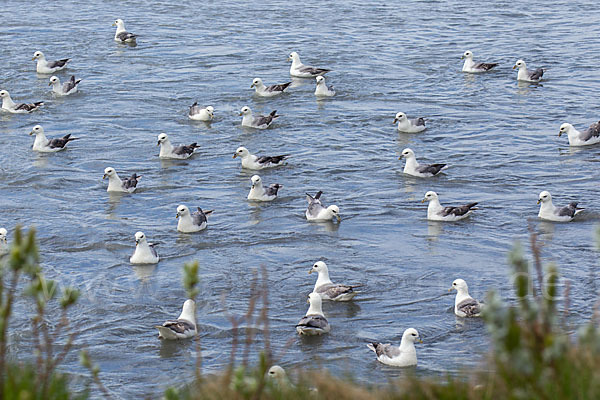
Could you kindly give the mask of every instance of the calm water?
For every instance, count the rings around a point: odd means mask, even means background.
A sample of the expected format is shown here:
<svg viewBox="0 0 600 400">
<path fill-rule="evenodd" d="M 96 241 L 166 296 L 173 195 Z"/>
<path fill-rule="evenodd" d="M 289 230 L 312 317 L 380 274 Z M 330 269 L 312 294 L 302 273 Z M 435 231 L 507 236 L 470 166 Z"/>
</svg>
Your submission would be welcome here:
<svg viewBox="0 0 600 400">
<path fill-rule="evenodd" d="M 204 372 L 217 372 L 227 363 L 233 333 L 223 310 L 239 315 L 245 313 L 253 271 L 264 264 L 270 278 L 270 318 L 273 347 L 285 369 L 320 365 L 339 375 L 348 372 L 364 382 L 385 381 L 406 372 L 379 364 L 364 344 L 369 340 L 399 342 L 404 328 L 416 327 L 426 342 L 418 347 L 418 373 L 430 375 L 476 366 L 488 344 L 481 320 L 458 324 L 451 310 L 454 298 L 445 292 L 454 278 L 465 277 L 475 298 L 494 287 L 510 298 L 506 254 L 516 240 L 526 239 L 528 218 L 545 241 L 544 259 L 558 263 L 565 278 L 572 281 L 573 322 L 587 320 L 598 295 L 593 231 L 598 219 L 600 147 L 569 149 L 566 137 L 556 137 L 561 122 L 570 122 L 580 129 L 598 119 L 600 76 L 597 69 L 600 17 L 596 2 L 528 2 L 526 7 L 507 1 L 465 6 L 461 1 L 411 1 L 377 6 L 354 1 L 335 1 L 323 8 L 227 1 L 202 4 L 195 1 L 173 6 L 158 2 L 138 10 L 135 2 L 105 2 L 101 5 L 43 1 L 25 9 L 18 1 L 3 4 L 0 86 L 10 91 L 15 100 L 44 100 L 47 105 L 33 115 L 0 115 L 0 225 L 12 231 L 16 224 L 37 227 L 44 269 L 49 277 L 81 288 L 84 296 L 71 314 L 110 391 L 121 398 L 156 397 L 168 385 L 191 380 L 196 355 L 193 342 L 164 343 L 156 339 L 155 324 L 178 315 L 185 296 L 181 283 L 181 265 L 199 259 L 202 282 L 198 306 Z M 325 304 L 324 310 L 332 325 L 331 335 L 315 340 L 298 339 L 293 327 L 307 309 L 306 298 L 316 278 L 306 272 L 319 259 L 327 261 L 333 281 L 365 283 L 364 291 L 350 304 Z M 287 54 L 297 50 L 305 63 L 334 69 L 326 78 L 339 92 L 332 100 L 315 101 L 313 80 L 298 81 L 288 95 L 273 99 L 257 99 L 249 87 L 254 76 L 269 84 L 289 81 Z M 258 207 L 245 201 L 252 172 L 242 171 L 231 155 L 240 144 L 259 154 L 292 153 L 288 166 L 261 172 L 264 182 L 284 184 L 279 200 Z M 36 76 L 32 54 L 43 50 L 49 59 L 73 57 L 70 67 L 57 75 L 64 81 L 71 73 L 83 79 L 78 95 L 55 99 L 48 88 L 48 76 Z M 437 190 L 444 205 L 479 200 L 481 207 L 470 220 L 452 224 L 429 223 L 421 199 L 427 190 Z M 575 199 L 588 211 L 577 221 L 566 225 L 537 222 L 537 193 L 550 190 L 559 205 Z M 422 162 L 448 162 L 447 174 L 430 180 L 404 177 L 398 155 L 404 147 L 411 147 Z M 340 225 L 306 223 L 304 192 L 324 191 L 324 203 L 339 205 L 343 219 Z M 175 215 L 177 204 L 216 210 L 206 231 L 193 235 L 177 234 Z M 26 134 L 39 122 L 50 137 L 70 133 L 81 138 L 60 154 L 39 155 L 31 151 L 32 138 Z M 200 143 L 199 155 L 185 162 L 159 161 L 155 136 L 166 131 L 174 143 Z M 154 267 L 132 267 L 128 261 L 138 229 L 160 244 L 161 263 Z M 109 196 L 101 176 L 108 165 L 123 175 L 136 172 L 144 177 L 135 195 Z M 271 130 L 242 130 L 238 110 L 245 105 L 264 113 L 276 108 L 281 116 Z M 532 67 L 547 66 L 547 79 L 541 86 L 518 85 L 512 65 L 521 57 Z M 29 353 L 29 301 L 17 304 L 15 347 L 23 354 Z M 427 118 L 428 129 L 422 134 L 398 134 L 391 122 L 398 111 Z M 460 55 L 469 48 L 477 60 L 501 63 L 492 73 L 478 76 L 462 75 Z M 187 120 L 187 107 L 195 101 L 216 107 L 216 119 L 211 125 Z M 114 43 L 113 19 L 122 17 L 128 30 L 140 35 L 137 48 Z M 74 352 L 63 367 L 76 374 L 82 371 Z"/>
</svg>

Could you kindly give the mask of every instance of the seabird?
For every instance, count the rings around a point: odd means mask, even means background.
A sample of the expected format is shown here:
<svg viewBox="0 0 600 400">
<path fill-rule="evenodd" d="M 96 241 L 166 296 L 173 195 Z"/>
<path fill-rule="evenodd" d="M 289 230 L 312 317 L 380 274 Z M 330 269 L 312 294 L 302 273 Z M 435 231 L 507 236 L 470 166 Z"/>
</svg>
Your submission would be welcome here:
<svg viewBox="0 0 600 400">
<path fill-rule="evenodd" d="M 566 206 L 560 208 L 553 205 L 551 194 L 547 191 L 543 191 L 539 194 L 539 198 L 537 204 L 541 204 L 538 216 L 540 218 L 546 220 L 558 222 L 569 222 L 573 220 L 575 216 L 584 210 L 583 208 L 577 207 L 578 203 L 573 201 Z"/>
<path fill-rule="evenodd" d="M 339 223 L 341 219 L 338 206 L 334 205 L 331 205 L 326 208 L 321 204 L 320 197 L 323 192 L 319 190 L 314 197 L 307 193 L 306 193 L 308 205 L 305 215 L 308 221 L 328 221 L 335 217 Z"/>
<path fill-rule="evenodd" d="M 114 40 L 121 43 L 135 43 L 137 35 L 135 35 L 126 31 L 123 20 L 117 18 L 112 25 L 117 27 L 115 35 Z"/>
<path fill-rule="evenodd" d="M 580 132 L 574 128 L 570 123 L 564 123 L 560 126 L 559 137 L 566 132 L 570 146 L 582 146 L 595 144 L 600 142 L 600 121 L 592 124 L 584 132 Z"/>
<path fill-rule="evenodd" d="M 12 99 L 8 91 L 4 90 L 0 90 L 0 98 L 2 98 L 2 109 L 12 113 L 29 113 L 36 110 L 44 104 L 43 102 L 27 103 L 15 103 Z"/>
<path fill-rule="evenodd" d="M 254 78 L 254 79 L 250 87 L 255 89 L 255 93 L 260 96 L 265 97 L 271 97 L 276 96 L 286 91 L 286 89 L 290 86 L 292 82 L 288 82 L 283 84 L 276 84 L 268 86 L 265 86 L 260 78 Z"/>
<path fill-rule="evenodd" d="M 430 177 L 434 176 L 438 174 L 443 170 L 447 168 L 446 164 L 419 164 L 416 159 L 414 152 L 409 148 L 405 148 L 402 152 L 399 159 L 405 158 L 405 166 L 403 172 L 406 174 L 418 177 Z"/>
<path fill-rule="evenodd" d="M 327 320 L 322 311 L 322 301 L 320 295 L 316 293 L 310 293 L 308 297 L 308 302 L 310 305 L 308 310 L 304 317 L 300 320 L 296 326 L 296 331 L 301 335 L 321 335 L 330 331 L 330 325 Z"/>
<path fill-rule="evenodd" d="M 109 182 L 108 183 L 107 192 L 118 192 L 133 193 L 136 189 L 137 184 L 141 177 L 134 173 L 130 178 L 123 180 L 120 179 L 116 172 L 114 168 L 108 166 L 104 171 L 103 179 L 108 178 Z"/>
<path fill-rule="evenodd" d="M 195 149 L 201 147 L 195 142 L 189 145 L 183 145 L 173 146 L 170 141 L 166 133 L 162 133 L 158 135 L 158 141 L 157 145 L 160 146 L 159 156 L 160 158 L 181 159 L 186 159 L 190 157 L 194 154 Z"/>
<path fill-rule="evenodd" d="M 242 126 L 250 127 L 258 129 L 265 129 L 269 127 L 272 123 L 274 119 L 280 116 L 275 114 L 277 110 L 273 110 L 268 116 L 261 115 L 254 117 L 252 111 L 248 106 L 244 106 L 241 110 L 239 115 L 243 117 L 242 122 Z"/>
<path fill-rule="evenodd" d="M 512 69 L 518 68 L 518 72 L 517 79 L 519 81 L 531 82 L 536 83 L 540 81 L 544 73 L 545 69 L 539 68 L 531 72 L 526 69 L 526 63 L 522 60 L 518 60 Z"/>
<path fill-rule="evenodd" d="M 397 127 L 398 131 L 406 133 L 416 133 L 424 131 L 426 129 L 425 125 L 425 121 L 422 117 L 414 119 L 408 119 L 405 113 L 401 112 L 398 112 L 395 117 L 393 122 L 394 124 L 398 123 Z"/>
<path fill-rule="evenodd" d="M 288 158 L 290 155 L 268 156 L 258 156 L 250 154 L 248 150 L 244 147 L 239 147 L 233 155 L 233 158 L 240 157 L 241 159 L 242 168 L 254 170 L 258 170 L 271 167 L 283 165 L 284 160 Z"/>
<path fill-rule="evenodd" d="M 212 213 L 214 210 L 204 211 L 199 207 L 197 207 L 197 212 L 191 213 L 187 206 L 183 205 L 179 205 L 177 208 L 176 218 L 180 219 L 178 220 L 177 231 L 185 233 L 190 233 L 197 232 L 203 230 L 207 227 L 207 220 L 206 216 Z"/>
<path fill-rule="evenodd" d="M 193 120 L 206 121 L 204 122 L 212 121 L 214 117 L 214 109 L 211 105 L 204 108 L 199 107 L 196 101 L 189 109 L 188 117 Z"/>
<path fill-rule="evenodd" d="M 473 60 L 473 54 L 470 50 L 466 50 L 461 58 L 465 60 L 462 70 L 463 72 L 472 73 L 479 73 L 488 71 L 492 69 L 498 65 L 497 63 L 485 63 L 481 62 L 475 63 Z"/>
<path fill-rule="evenodd" d="M 8 232 L 5 228 L 0 228 L 0 256 L 7 254 L 9 251 L 9 247 L 7 242 L 7 238 Z"/>
<path fill-rule="evenodd" d="M 37 73 L 44 74 L 50 74 L 63 69 L 67 66 L 67 64 L 71 59 L 67 58 L 55 61 L 47 61 L 44 55 L 41 51 L 36 51 L 33 56 L 32 60 L 37 60 L 37 64 L 36 69 Z"/>
<path fill-rule="evenodd" d="M 417 360 L 416 351 L 414 343 L 417 341 L 422 343 L 417 330 L 413 328 L 409 328 L 404 331 L 399 348 L 395 347 L 390 344 L 374 343 L 367 344 L 368 348 L 375 352 L 378 360 L 379 361 L 384 364 L 399 367 L 417 366 Z"/>
<path fill-rule="evenodd" d="M 135 250 L 133 254 L 130 258 L 130 263 L 135 264 L 155 264 L 159 262 L 159 257 L 155 249 L 156 244 L 149 244 L 146 237 L 144 233 L 138 230 L 135 235 L 135 240 L 136 246 Z"/>
<path fill-rule="evenodd" d="M 246 199 L 253 201 L 271 201 L 277 198 L 277 194 L 279 189 L 283 187 L 283 185 L 277 184 L 272 184 L 267 187 L 263 187 L 261 177 L 257 175 L 253 175 L 251 178 L 252 185 L 248 195 Z"/>
<path fill-rule="evenodd" d="M 429 201 L 427 213 L 427 219 L 434 221 L 457 221 L 466 218 L 471 214 L 472 210 L 476 210 L 475 206 L 478 204 L 477 202 L 469 203 L 465 205 L 453 207 L 454 206 L 449 206 L 445 207 L 440 204 L 437 193 L 428 190 L 422 202 Z"/>
<path fill-rule="evenodd" d="M 175 340 L 180 339 L 185 339 L 196 336 L 198 334 L 195 315 L 196 313 L 196 305 L 193 299 L 189 299 L 184 302 L 183 309 L 179 317 L 175 320 L 169 320 L 163 323 L 162 326 L 156 326 L 159 332 L 159 339 Z"/>
<path fill-rule="evenodd" d="M 290 69 L 290 75 L 294 77 L 306 78 L 310 78 L 325 74 L 330 71 L 329 69 L 319 68 L 304 65 L 300 60 L 300 58 L 297 52 L 291 52 L 287 60 L 292 62 Z"/>
<path fill-rule="evenodd" d="M 479 317 L 481 314 L 482 305 L 478 301 L 474 299 L 470 296 L 468 291 L 468 287 L 466 283 L 463 279 L 457 279 L 453 281 L 452 286 L 448 291 L 456 290 L 457 292 L 455 299 L 455 303 L 454 310 L 455 315 L 459 317 Z"/>
<path fill-rule="evenodd" d="M 60 79 L 56 76 L 52 76 L 49 82 L 49 86 L 52 86 L 52 91 L 57 94 L 63 96 L 69 95 L 77 92 L 78 89 L 77 86 L 81 81 L 81 79 L 75 79 L 75 76 L 70 76 L 70 80 L 61 85 Z"/>
<path fill-rule="evenodd" d="M 29 135 L 35 135 L 36 137 L 34 143 L 32 147 L 33 151 L 42 152 L 55 152 L 60 151 L 65 149 L 68 142 L 79 139 L 80 138 L 70 138 L 71 134 L 68 134 L 60 138 L 47 139 L 45 135 L 43 127 L 39 125 L 35 125 Z"/>
<path fill-rule="evenodd" d="M 317 261 L 308 272 L 310 275 L 313 271 L 318 273 L 318 278 L 313 289 L 313 293 L 319 294 L 323 300 L 342 301 L 348 301 L 354 298 L 357 293 L 353 289 L 363 285 L 350 285 L 334 284 L 330 279 L 327 265 L 321 261 Z"/>
<path fill-rule="evenodd" d="M 314 94 L 318 97 L 331 97 L 335 95 L 335 91 L 332 86 L 327 87 L 324 76 L 317 76 L 316 79 L 316 88 Z"/>
</svg>

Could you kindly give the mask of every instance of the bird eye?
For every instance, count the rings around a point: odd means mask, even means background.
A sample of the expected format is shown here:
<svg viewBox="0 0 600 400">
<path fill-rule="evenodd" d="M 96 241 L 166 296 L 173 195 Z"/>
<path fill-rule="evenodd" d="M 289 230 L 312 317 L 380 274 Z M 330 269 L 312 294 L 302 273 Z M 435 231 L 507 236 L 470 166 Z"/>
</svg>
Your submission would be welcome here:
<svg viewBox="0 0 600 400">
<path fill-rule="evenodd" d="M 416 336 L 416 334 L 412 333 L 412 336 Z"/>
</svg>

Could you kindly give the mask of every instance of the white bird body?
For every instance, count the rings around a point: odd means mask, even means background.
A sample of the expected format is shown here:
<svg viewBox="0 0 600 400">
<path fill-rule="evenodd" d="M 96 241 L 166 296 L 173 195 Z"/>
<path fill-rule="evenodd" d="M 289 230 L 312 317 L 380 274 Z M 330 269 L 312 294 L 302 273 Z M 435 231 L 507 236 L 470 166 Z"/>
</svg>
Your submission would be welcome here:
<svg viewBox="0 0 600 400">
<path fill-rule="evenodd" d="M 267 188 L 263 187 L 262 183 L 262 179 L 258 175 L 254 175 L 251 179 L 252 185 L 248 195 L 246 199 L 253 201 L 263 201 L 261 202 L 271 201 L 277 198 L 277 194 L 282 185 L 278 184 L 272 184 Z"/>
<path fill-rule="evenodd" d="M 335 284 L 330 280 L 328 268 L 324 262 L 318 260 L 309 271 L 309 274 L 315 271 L 318 273 L 318 277 L 313 289 L 313 293 L 319 294 L 323 300 L 342 301 L 349 301 L 353 299 L 357 293 L 353 289 L 362 285 L 357 285 L 351 286 L 347 285 Z"/>
<path fill-rule="evenodd" d="M 473 57 L 473 53 L 467 49 L 461 58 L 465 59 L 462 70 L 463 72 L 472 73 L 479 73 L 486 72 L 492 69 L 498 65 L 497 63 L 484 63 L 480 62 L 478 63 L 474 62 Z"/>
<path fill-rule="evenodd" d="M 305 215 L 308 221 L 319 222 L 330 221 L 335 217 L 339 223 L 341 219 L 338 206 L 334 205 L 331 205 L 326 208 L 321 204 L 320 197 L 322 193 L 320 190 L 314 197 L 306 193 L 308 205 Z"/>
<path fill-rule="evenodd" d="M 311 336 L 316 335 L 321 335 L 329 332 L 331 328 L 327 320 L 322 311 L 322 301 L 320 295 L 316 293 L 310 293 L 308 302 L 310 303 L 308 311 L 295 327 L 298 334 Z"/>
<path fill-rule="evenodd" d="M 0 256 L 7 254 L 9 251 L 9 247 L 7 242 L 7 238 L 8 232 L 5 228 L 0 228 Z"/>
<path fill-rule="evenodd" d="M 415 345 L 414 346 L 415 341 L 421 342 L 417 330 L 413 328 L 407 328 L 403 334 L 399 348 L 389 344 L 375 343 L 366 344 L 368 348 L 375 352 L 378 361 L 387 365 L 399 367 L 407 367 L 417 365 L 417 357 Z"/>
<path fill-rule="evenodd" d="M 161 325 L 156 326 L 159 332 L 159 339 L 173 340 L 190 338 L 196 336 L 198 333 L 195 314 L 196 314 L 196 305 L 194 300 L 188 299 L 184 303 L 182 312 L 176 320 L 170 320 L 165 322 Z"/>
<path fill-rule="evenodd" d="M 108 178 L 108 183 L 107 192 L 115 192 L 132 193 L 136 190 L 137 184 L 141 177 L 134 173 L 131 177 L 123 181 L 112 167 L 107 167 L 104 172 L 103 180 L 104 179 Z"/>
<path fill-rule="evenodd" d="M 335 95 L 335 91 L 332 86 L 328 87 L 326 84 L 325 79 L 323 76 L 317 76 L 316 79 L 316 88 L 314 93 L 316 97 L 331 97 Z"/>
<path fill-rule="evenodd" d="M 425 178 L 435 176 L 439 174 L 443 170 L 447 168 L 447 164 L 435 164 L 421 165 L 417 162 L 415 154 L 410 148 L 407 148 L 402 151 L 400 158 L 405 158 L 405 166 L 403 172 L 408 175 Z"/>
<path fill-rule="evenodd" d="M 576 202 L 572 202 L 567 206 L 560 208 L 553 205 L 551 194 L 547 191 L 542 191 L 539 196 L 538 203 L 540 206 L 538 217 L 545 220 L 557 222 L 569 222 L 573 220 L 575 216 L 583 211 L 583 208 L 578 208 Z"/>
<path fill-rule="evenodd" d="M 284 160 L 290 156 L 286 154 L 285 155 L 273 156 L 257 156 L 252 154 L 244 147 L 239 147 L 233 155 L 233 158 L 240 157 L 241 159 L 242 168 L 253 170 L 259 170 L 271 167 L 283 165 Z"/>
<path fill-rule="evenodd" d="M 57 152 L 66 149 L 66 145 L 72 140 L 76 140 L 79 138 L 72 138 L 70 133 L 66 135 L 61 138 L 54 138 L 50 140 L 46 137 L 43 127 L 39 125 L 36 125 L 29 134 L 31 135 L 35 135 L 35 139 L 32 147 L 32 151 L 48 153 L 53 152 Z"/>
<path fill-rule="evenodd" d="M 434 221 L 445 221 L 449 222 L 458 221 L 468 217 L 475 208 L 474 208 L 478 203 L 471 203 L 461 206 L 449 206 L 445 207 L 440 204 L 437 192 L 429 191 L 425 194 L 425 198 L 421 202 L 429 201 L 427 213 L 427 219 Z"/>
<path fill-rule="evenodd" d="M 206 216 L 212 213 L 212 210 L 208 211 L 204 211 L 198 207 L 198 211 L 191 213 L 188 207 L 184 205 L 180 205 L 177 209 L 176 219 L 177 217 L 179 219 L 177 229 L 179 232 L 188 233 L 192 233 L 200 231 L 206 229 L 207 225 L 207 220 Z"/>
<path fill-rule="evenodd" d="M 189 145 L 182 145 L 174 146 L 172 145 L 168 136 L 165 132 L 158 135 L 158 140 L 157 145 L 160 146 L 159 155 L 160 158 L 171 159 L 187 159 L 191 157 L 194 153 L 196 149 L 200 147 L 196 142 Z"/>
<path fill-rule="evenodd" d="M 214 117 L 214 109 L 211 105 L 204 108 L 202 108 L 196 104 L 198 103 L 196 101 L 190 108 L 188 115 L 189 118 L 193 120 L 203 121 L 205 122 L 212 121 Z"/>
<path fill-rule="evenodd" d="M 463 279 L 456 279 L 452 284 L 451 290 L 456 290 L 457 292 L 455 300 L 454 312 L 456 316 L 466 318 L 477 317 L 481 316 L 482 304 L 477 301 L 470 296 L 468 291 L 468 287 L 466 283 Z"/>
<path fill-rule="evenodd" d="M 15 103 L 12 99 L 8 91 L 4 90 L 0 90 L 0 98 L 2 98 L 2 109 L 11 113 L 29 113 L 38 109 L 44 104 L 43 102 L 27 103 Z"/>
<path fill-rule="evenodd" d="M 247 106 L 244 106 L 240 112 L 240 116 L 243 116 L 241 125 L 246 127 L 250 127 L 258 129 L 265 129 L 269 127 L 275 119 L 279 117 L 276 113 L 277 110 L 273 110 L 270 114 L 266 116 L 262 115 L 254 116 L 251 109 Z"/>
<path fill-rule="evenodd" d="M 256 94 L 262 97 L 272 97 L 277 96 L 285 92 L 291 84 L 291 81 L 283 84 L 276 84 L 268 86 L 265 86 L 263 82 L 260 78 L 255 78 L 250 88 L 254 88 Z"/>
<path fill-rule="evenodd" d="M 126 31 L 124 23 L 121 19 L 117 19 L 113 24 L 113 26 L 116 26 L 116 30 L 114 40 L 121 43 L 136 43 L 136 35 L 133 34 Z"/>
<path fill-rule="evenodd" d="M 70 80 L 61 85 L 61 83 L 59 78 L 55 76 L 51 76 L 49 86 L 52 86 L 52 91 L 56 94 L 60 96 L 65 96 L 76 93 L 78 89 L 78 85 L 81 81 L 80 79 L 78 80 L 75 79 L 75 76 L 71 76 Z"/>
<path fill-rule="evenodd" d="M 394 122 L 395 124 L 397 121 L 397 130 L 404 133 L 418 133 L 423 131 L 426 129 L 425 122 L 423 118 L 419 118 L 410 120 L 407 118 L 406 114 L 402 112 L 398 112 L 395 117 Z"/>
<path fill-rule="evenodd" d="M 538 83 L 542 78 L 545 69 L 539 68 L 533 71 L 527 71 L 526 63 L 522 60 L 518 60 L 512 69 L 518 68 L 517 80 L 525 82 Z"/>
<path fill-rule="evenodd" d="M 580 146 L 591 145 L 596 144 L 600 142 L 600 121 L 595 123 L 594 123 L 587 129 L 583 133 L 574 128 L 571 124 L 567 123 L 563 123 L 560 127 L 559 134 L 559 138 L 563 133 L 567 133 L 569 144 L 571 146 Z"/>
<path fill-rule="evenodd" d="M 317 76 L 322 75 L 330 71 L 329 69 L 319 68 L 304 65 L 300 60 L 299 56 L 297 52 L 293 52 L 289 55 L 288 60 L 292 62 L 290 69 L 290 75 L 294 77 L 305 78 L 312 78 Z"/>
<path fill-rule="evenodd" d="M 155 245 L 147 243 L 147 238 L 143 232 L 137 232 L 135 235 L 136 246 L 135 250 L 133 254 L 130 258 L 130 263 L 135 264 L 155 264 L 159 262 L 159 257 L 156 251 L 153 247 Z"/>
<path fill-rule="evenodd" d="M 40 74 L 51 74 L 65 68 L 70 59 L 63 59 L 55 61 L 48 62 L 44 55 L 41 51 L 36 51 L 33 56 L 32 60 L 37 60 L 36 71 Z"/>
</svg>

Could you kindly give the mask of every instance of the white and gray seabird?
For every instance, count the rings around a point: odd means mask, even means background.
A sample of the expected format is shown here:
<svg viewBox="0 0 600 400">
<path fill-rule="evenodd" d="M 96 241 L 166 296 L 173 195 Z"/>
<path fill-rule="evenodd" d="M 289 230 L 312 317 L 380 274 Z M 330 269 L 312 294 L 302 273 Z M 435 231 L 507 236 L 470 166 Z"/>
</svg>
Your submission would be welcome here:
<svg viewBox="0 0 600 400">
<path fill-rule="evenodd" d="M 37 60 L 36 71 L 40 74 L 51 74 L 55 72 L 59 71 L 65 68 L 67 64 L 71 59 L 67 58 L 59 60 L 53 61 L 47 61 L 42 51 L 36 51 L 33 56 L 32 60 Z"/>
<path fill-rule="evenodd" d="M 55 152 L 60 151 L 65 149 L 67 144 L 68 143 L 73 140 L 77 140 L 78 138 L 71 137 L 71 134 L 67 134 L 61 138 L 48 139 L 45 135 L 44 128 L 40 125 L 35 125 L 29 135 L 34 135 L 36 136 L 32 147 L 33 151 L 42 152 Z"/>
<path fill-rule="evenodd" d="M 470 50 L 466 50 L 461 58 L 465 60 L 463 66 L 462 71 L 469 73 L 479 73 L 489 71 L 498 65 L 497 63 L 474 62 L 473 58 L 473 54 Z"/>
<path fill-rule="evenodd" d="M 78 89 L 77 85 L 81 82 L 81 78 L 76 80 L 73 74 L 68 81 L 61 85 L 60 79 L 55 76 L 50 77 L 49 86 L 52 86 L 52 91 L 56 94 L 62 96 L 70 95 L 71 94 L 76 93 Z"/>
<path fill-rule="evenodd" d="M 11 113 L 29 113 L 38 109 L 44 104 L 44 102 L 24 103 L 15 103 L 12 99 L 8 91 L 4 90 L 0 90 L 0 97 L 2 100 L 2 109 Z"/>
<path fill-rule="evenodd" d="M 288 61 L 292 62 L 290 69 L 290 75 L 294 77 L 305 78 L 312 78 L 317 76 L 322 75 L 330 71 L 329 69 L 319 68 L 304 65 L 300 60 L 300 58 L 297 52 L 292 52 L 288 57 Z"/>
<path fill-rule="evenodd" d="M 426 129 L 425 122 L 424 118 L 420 117 L 415 119 L 408 119 L 405 113 L 401 112 L 398 112 L 395 117 L 393 123 L 396 124 L 397 122 L 397 130 L 401 132 L 408 133 L 416 133 L 424 131 Z"/>
<path fill-rule="evenodd" d="M 558 136 L 560 137 L 563 134 L 567 134 L 570 147 L 571 146 L 579 146 L 592 145 L 600 142 L 600 121 L 592 124 L 585 130 L 581 132 L 575 129 L 571 124 L 567 123 L 563 123 L 560 127 Z"/>
<path fill-rule="evenodd" d="M 375 352 L 378 361 L 387 365 L 399 367 L 407 367 L 417 365 L 417 357 L 416 353 L 415 342 L 422 343 L 417 330 L 413 328 L 409 328 L 404 331 L 401 341 L 400 346 L 396 347 L 389 344 L 376 343 L 376 342 L 367 344 L 368 348 Z"/>
<path fill-rule="evenodd" d="M 130 263 L 135 264 L 155 264 L 159 262 L 159 257 L 155 248 L 156 244 L 152 244 L 148 243 L 147 239 L 144 233 L 138 230 L 135 235 L 135 240 L 136 246 L 135 250 L 133 254 L 130 258 Z"/>
<path fill-rule="evenodd" d="M 422 202 L 428 201 L 429 203 L 427 213 L 427 219 L 434 221 L 458 221 L 467 217 L 472 213 L 472 210 L 476 210 L 475 206 L 479 203 L 475 202 L 460 206 L 449 206 L 445 207 L 440 204 L 437 193 L 428 190 Z"/>
<path fill-rule="evenodd" d="M 123 20 L 121 19 L 116 19 L 112 26 L 116 26 L 116 30 L 114 40 L 121 43 L 128 43 L 132 44 L 136 42 L 137 35 L 131 33 L 126 31 Z"/>
<path fill-rule="evenodd" d="M 333 87 L 334 86 L 327 86 L 325 79 L 323 76 L 317 76 L 316 79 L 316 88 L 314 93 L 316 97 L 331 97 L 335 95 L 335 91 Z"/>
<path fill-rule="evenodd" d="M 0 256 L 7 254 L 9 250 L 9 247 L 7 241 L 8 231 L 4 228 L 0 228 Z"/>
<path fill-rule="evenodd" d="M 199 207 L 197 207 L 197 212 L 191 213 L 188 207 L 184 205 L 179 205 L 177 208 L 176 218 L 180 219 L 178 220 L 177 230 L 180 232 L 187 233 L 191 233 L 200 231 L 206 229 L 207 225 L 207 215 L 211 214 L 214 210 L 204 211 Z"/>
<path fill-rule="evenodd" d="M 255 89 L 255 93 L 260 96 L 265 97 L 271 97 L 279 95 L 285 92 L 287 88 L 291 85 L 292 82 L 288 82 L 283 84 L 276 84 L 265 86 L 263 82 L 260 78 L 254 78 L 254 79 L 250 87 Z"/>
<path fill-rule="evenodd" d="M 317 261 L 313 266 L 308 273 L 317 272 L 318 276 L 317 280 L 313 289 L 313 293 L 319 294 L 323 300 L 342 301 L 347 301 L 352 300 L 357 293 L 354 289 L 363 285 L 352 285 L 334 284 L 330 279 L 327 264 L 321 261 Z"/>
<path fill-rule="evenodd" d="M 196 305 L 193 299 L 189 299 L 184 302 L 182 312 L 176 320 L 169 320 L 160 325 L 156 326 L 159 332 L 159 339 L 173 340 L 190 338 L 196 336 L 198 333 L 196 321 Z"/>
<path fill-rule="evenodd" d="M 483 305 L 469 295 L 467 283 L 462 279 L 457 279 L 453 281 L 452 286 L 449 291 L 454 290 L 458 291 L 455 298 L 454 314 L 459 317 L 480 317 Z"/>
<path fill-rule="evenodd" d="M 405 148 L 402 152 L 399 159 L 405 158 L 405 166 L 403 172 L 406 174 L 418 177 L 432 177 L 439 174 L 443 170 L 447 168 L 447 164 L 419 164 L 416 159 L 414 152 L 409 148 Z"/>
<path fill-rule="evenodd" d="M 339 223 L 341 219 L 339 212 L 339 209 L 337 205 L 331 205 L 326 208 L 323 205 L 320 200 L 320 196 L 322 195 L 322 191 L 318 191 L 314 197 L 307 193 L 306 193 L 308 205 L 305 215 L 308 221 L 313 221 L 318 222 L 329 221 L 333 218 L 336 218 Z"/>
<path fill-rule="evenodd" d="M 170 141 L 168 136 L 165 132 L 158 135 L 158 140 L 157 145 L 160 146 L 159 156 L 160 158 L 175 159 L 186 159 L 190 157 L 194 154 L 195 149 L 200 147 L 195 142 L 189 145 L 181 145 L 173 146 Z"/>
<path fill-rule="evenodd" d="M 301 335 L 320 335 L 330 332 L 330 325 L 322 311 L 322 301 L 320 295 L 316 293 L 310 293 L 309 295 L 308 302 L 310 305 L 308 310 L 304 317 L 300 320 L 296 326 L 297 333 Z"/>
<path fill-rule="evenodd" d="M 261 177 L 257 175 L 252 175 L 251 180 L 252 184 L 247 199 L 253 201 L 263 201 L 261 202 L 271 201 L 277 198 L 278 190 L 284 186 L 276 183 L 270 185 L 267 187 L 263 187 Z"/>
<path fill-rule="evenodd" d="M 188 117 L 193 120 L 197 120 L 207 122 L 214 120 L 214 109 L 211 105 L 204 108 L 200 107 L 196 101 L 190 108 L 188 113 Z"/>
<path fill-rule="evenodd" d="M 537 204 L 540 204 L 540 208 L 538 216 L 541 219 L 558 222 L 569 222 L 573 220 L 575 216 L 585 209 L 578 207 L 578 202 L 572 202 L 563 207 L 557 207 L 553 205 L 551 194 L 547 191 L 542 191 L 539 195 Z"/>
<path fill-rule="evenodd" d="M 104 171 L 103 179 L 108 178 L 108 183 L 107 192 L 113 192 L 132 193 L 136 190 L 137 184 L 141 177 L 135 173 L 131 175 L 131 177 L 123 180 L 119 177 L 114 168 L 108 166 Z"/>
<path fill-rule="evenodd" d="M 247 106 L 244 106 L 240 111 L 240 116 L 243 116 L 241 125 L 246 127 L 250 127 L 258 129 L 265 129 L 269 127 L 275 119 L 279 117 L 276 113 L 277 110 L 273 110 L 270 114 L 266 116 L 262 115 L 254 116 L 251 109 Z"/>
<path fill-rule="evenodd" d="M 520 81 L 536 83 L 541 81 L 545 69 L 541 68 L 537 68 L 536 70 L 532 71 L 527 70 L 526 63 L 522 60 L 518 60 L 513 67 L 513 69 L 518 68 L 517 80 Z"/>
<path fill-rule="evenodd" d="M 272 167 L 283 165 L 284 160 L 288 158 L 290 155 L 268 156 L 257 156 L 252 154 L 244 147 L 239 147 L 233 155 L 233 158 L 240 157 L 241 159 L 242 168 L 254 170 L 259 170 L 267 168 Z"/>
</svg>

